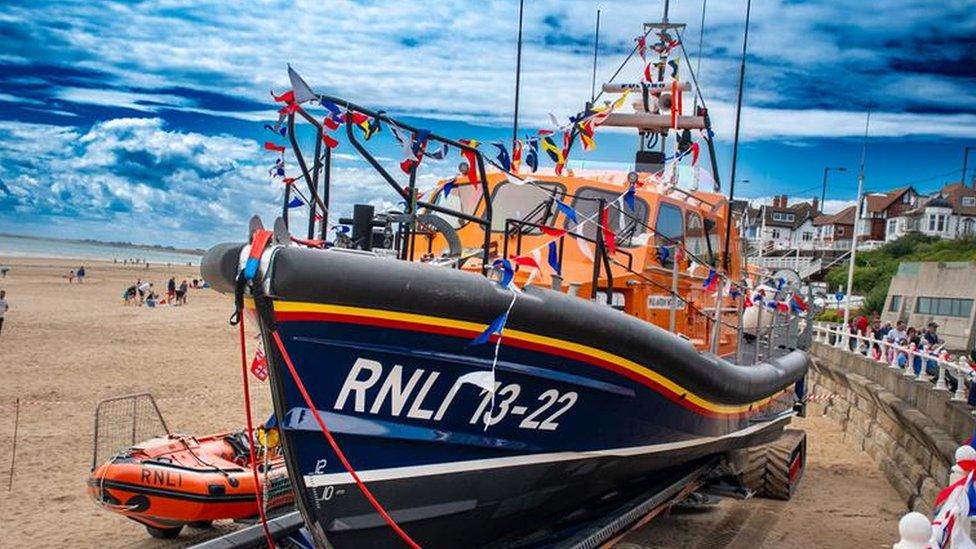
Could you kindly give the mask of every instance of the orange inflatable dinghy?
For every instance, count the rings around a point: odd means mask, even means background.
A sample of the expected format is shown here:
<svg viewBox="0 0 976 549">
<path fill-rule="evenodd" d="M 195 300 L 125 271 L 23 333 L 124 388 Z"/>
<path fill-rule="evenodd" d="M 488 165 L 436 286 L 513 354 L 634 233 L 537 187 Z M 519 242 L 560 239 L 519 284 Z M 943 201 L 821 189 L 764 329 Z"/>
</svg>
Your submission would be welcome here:
<svg viewBox="0 0 976 549">
<path fill-rule="evenodd" d="M 248 448 L 248 439 L 244 431 L 200 437 L 172 435 L 152 439 L 123 450 L 93 470 L 88 481 L 89 494 L 102 506 L 143 524 L 153 537 L 170 538 L 177 536 L 185 525 L 202 528 L 219 519 L 244 519 L 257 516 L 258 510 Z M 276 429 L 266 431 L 259 429 L 256 433 L 261 444 L 256 452 L 265 508 L 270 510 L 291 505 L 294 500 L 282 458 L 277 450 Z"/>
</svg>

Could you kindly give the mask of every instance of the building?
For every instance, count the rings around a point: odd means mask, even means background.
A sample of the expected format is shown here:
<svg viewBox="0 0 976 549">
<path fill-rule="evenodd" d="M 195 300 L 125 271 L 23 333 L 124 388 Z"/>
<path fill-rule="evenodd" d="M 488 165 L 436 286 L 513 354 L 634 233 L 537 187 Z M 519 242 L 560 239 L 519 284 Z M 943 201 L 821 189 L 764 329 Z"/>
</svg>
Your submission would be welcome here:
<svg viewBox="0 0 976 549">
<path fill-rule="evenodd" d="M 813 219 L 813 225 L 816 230 L 816 238 L 822 247 L 840 247 L 849 248 L 854 232 L 856 206 L 852 205 L 834 214 L 821 214 Z"/>
<path fill-rule="evenodd" d="M 865 195 L 861 205 L 861 211 L 857 221 L 857 229 L 859 238 L 863 240 L 876 241 L 885 241 L 890 219 L 900 216 L 905 212 L 916 207 L 918 202 L 918 192 L 912 187 L 906 187 L 883 193 L 870 193 Z"/>
<path fill-rule="evenodd" d="M 976 190 L 959 183 L 947 185 L 931 196 L 919 199 L 916 207 L 888 219 L 885 240 L 890 241 L 910 233 L 917 233 L 949 239 L 976 236 Z"/>
<path fill-rule="evenodd" d="M 946 341 L 946 348 L 955 351 L 974 349 L 974 309 L 973 304 L 976 299 L 976 262 L 932 262 L 900 263 L 896 276 L 892 278 L 881 319 L 894 323 L 899 319 L 918 329 L 924 328 L 931 320 L 939 324 L 938 334 Z"/>
<path fill-rule="evenodd" d="M 778 195 L 773 198 L 772 205 L 762 205 L 757 208 L 746 208 L 744 220 L 744 237 L 758 247 L 772 250 L 811 249 L 815 247 L 816 230 L 812 221 L 819 212 L 819 202 L 816 197 L 810 202 L 799 202 L 789 205 L 787 195 Z"/>
</svg>

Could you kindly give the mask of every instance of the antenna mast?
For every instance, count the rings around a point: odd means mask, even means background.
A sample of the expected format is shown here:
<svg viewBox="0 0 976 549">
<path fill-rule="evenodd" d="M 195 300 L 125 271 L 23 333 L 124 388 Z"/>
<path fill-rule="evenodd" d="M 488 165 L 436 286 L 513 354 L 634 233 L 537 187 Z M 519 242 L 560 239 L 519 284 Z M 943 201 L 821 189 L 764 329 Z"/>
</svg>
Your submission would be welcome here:
<svg viewBox="0 0 976 549">
<path fill-rule="evenodd" d="M 518 130 L 519 103 L 521 62 L 522 42 L 523 16 L 524 0 L 520 0 L 519 5 L 519 17 L 518 30 L 517 49 L 516 74 L 514 111 L 513 126 L 513 135 L 512 139 L 513 147 L 517 140 Z"/>
</svg>

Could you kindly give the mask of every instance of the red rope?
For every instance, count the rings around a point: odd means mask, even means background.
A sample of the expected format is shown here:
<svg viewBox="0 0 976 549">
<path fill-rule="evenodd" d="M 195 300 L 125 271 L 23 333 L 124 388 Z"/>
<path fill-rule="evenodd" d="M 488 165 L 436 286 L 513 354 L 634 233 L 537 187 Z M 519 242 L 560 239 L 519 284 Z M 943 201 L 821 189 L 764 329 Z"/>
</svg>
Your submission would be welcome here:
<svg viewBox="0 0 976 549">
<path fill-rule="evenodd" d="M 258 475 L 253 432 L 253 426 L 247 364 L 244 318 L 239 318 L 239 329 L 243 385 L 247 432 L 249 443 L 250 466 L 254 481 L 255 497 L 263 530 L 269 549 L 275 549 L 276 545 L 269 528 L 262 495 L 263 490 Z"/>
<path fill-rule="evenodd" d="M 359 489 L 375 510 L 383 519 L 397 534 L 405 544 L 413 549 L 420 549 L 419 545 L 400 527 L 381 505 L 358 475 L 342 451 L 314 405 L 310 396 L 300 378 L 285 348 L 277 330 L 274 330 L 271 334 L 300 393 L 326 439 L 346 470 L 351 476 Z"/>
</svg>

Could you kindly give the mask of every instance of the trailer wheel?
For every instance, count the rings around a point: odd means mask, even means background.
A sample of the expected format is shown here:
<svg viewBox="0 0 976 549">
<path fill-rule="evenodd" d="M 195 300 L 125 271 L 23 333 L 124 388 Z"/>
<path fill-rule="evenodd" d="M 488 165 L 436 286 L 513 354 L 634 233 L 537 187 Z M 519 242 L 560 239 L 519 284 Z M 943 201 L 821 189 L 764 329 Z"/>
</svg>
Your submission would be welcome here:
<svg viewBox="0 0 976 549">
<path fill-rule="evenodd" d="M 757 496 L 781 500 L 789 500 L 793 495 L 805 469 L 806 455 L 806 434 L 803 430 L 786 429 L 776 441 L 746 450 L 742 458 L 739 475 L 741 483 Z"/>
<path fill-rule="evenodd" d="M 151 537 L 159 539 L 171 539 L 177 537 L 181 531 L 183 526 L 168 527 L 162 528 L 145 525 L 146 529 Z"/>
</svg>

